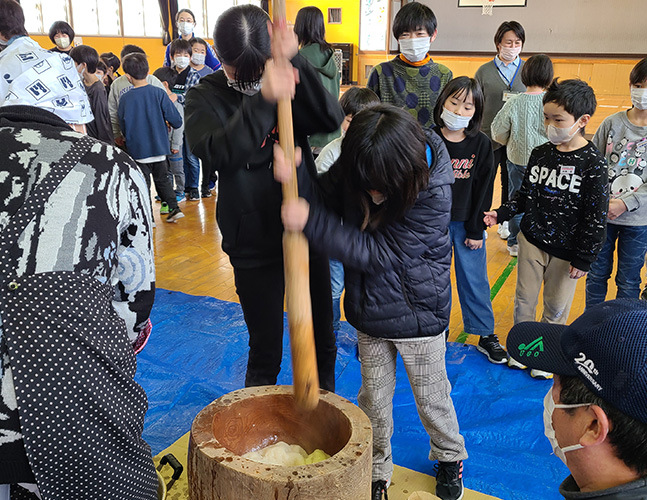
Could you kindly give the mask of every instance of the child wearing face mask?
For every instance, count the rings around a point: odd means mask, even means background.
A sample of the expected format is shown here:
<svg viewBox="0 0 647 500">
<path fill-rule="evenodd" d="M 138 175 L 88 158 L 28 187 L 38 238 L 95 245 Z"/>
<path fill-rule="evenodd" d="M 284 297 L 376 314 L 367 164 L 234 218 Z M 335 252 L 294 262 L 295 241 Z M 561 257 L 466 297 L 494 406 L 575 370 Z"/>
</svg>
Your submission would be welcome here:
<svg viewBox="0 0 647 500">
<path fill-rule="evenodd" d="M 466 333 L 480 336 L 477 349 L 486 355 L 489 361 L 496 364 L 506 363 L 509 357 L 494 333 L 494 317 L 490 296 L 490 287 L 487 272 L 487 261 L 482 214 L 491 207 L 494 173 L 492 146 L 488 137 L 479 130 L 483 114 L 484 98 L 481 86 L 475 79 L 463 76 L 451 80 L 441 93 L 434 110 L 435 130 L 443 139 L 451 158 L 454 177 L 450 233 L 453 248 L 456 282 L 463 320 L 463 328 Z"/>
<path fill-rule="evenodd" d="M 214 70 L 205 64 L 206 59 L 206 55 L 209 49 L 209 46 L 206 41 L 201 38 L 195 37 L 190 40 L 190 43 L 192 51 L 190 64 L 191 68 L 198 72 L 200 78 L 212 73 Z"/>
<path fill-rule="evenodd" d="M 191 10 L 185 8 L 177 12 L 176 19 L 176 25 L 179 35 L 179 39 L 185 40 L 190 42 L 194 37 L 193 33 L 196 26 L 195 16 Z M 220 68 L 220 63 L 215 54 L 211 46 L 207 46 L 204 64 L 209 67 L 214 71 Z M 172 67 L 173 63 L 173 59 L 170 53 L 170 45 L 167 45 L 164 60 L 164 66 Z"/>
<path fill-rule="evenodd" d="M 629 77 L 632 108 L 612 115 L 606 118 L 595 133 L 592 142 L 606 157 L 609 167 L 609 180 L 610 196 L 606 240 L 587 277 L 586 288 L 586 308 L 606 300 L 607 284 L 612 272 L 616 245 L 618 249 L 618 267 L 616 275 L 617 293 L 615 298 L 638 298 L 640 293 L 641 271 L 647 251 L 647 58 L 643 58 L 633 69 Z"/>
<path fill-rule="evenodd" d="M 184 106 L 186 92 L 192 87 L 197 84 L 200 79 L 199 73 L 190 66 L 192 51 L 191 45 L 187 40 L 179 39 L 172 42 L 170 46 L 170 52 L 173 62 L 173 68 L 177 73 L 177 79 L 171 90 L 177 97 L 178 102 Z M 185 138 L 182 152 L 185 178 L 185 194 L 187 199 L 191 201 L 199 201 L 201 197 L 199 188 L 200 184 L 200 164 L 198 159 L 191 151 Z M 202 197 L 211 197 L 211 192 L 205 192 Z"/>
<path fill-rule="evenodd" d="M 556 79 L 549 87 L 543 99 L 546 131 L 549 142 L 535 148 L 531 153 L 521 187 L 513 198 L 494 211 L 485 212 L 484 222 L 489 226 L 509 219 L 519 213 L 524 213 L 520 224 L 517 279 L 514 309 L 514 324 L 536 320 L 536 309 L 542 283 L 544 288 L 542 322 L 566 325 L 578 279 L 586 275 L 601 249 L 605 236 L 608 201 L 608 170 L 606 160 L 594 145 L 584 137 L 584 130 L 596 108 L 596 99 L 592 88 L 580 80 L 565 80 L 560 82 Z M 551 378 L 552 374 L 532 369 L 531 375 L 541 378 Z"/>
<path fill-rule="evenodd" d="M 322 200 L 315 197 L 311 206 L 304 199 L 284 203 L 282 212 L 285 229 L 304 232 L 312 246 L 345 263 L 345 310 L 348 320 L 357 330 L 362 382 L 357 399 L 360 407 L 370 419 L 373 431 L 372 500 L 385 500 L 393 472 L 391 441 L 393 431 L 392 399 L 396 381 L 396 359 L 399 354 L 405 366 L 421 421 L 430 438 L 429 460 L 438 461 L 435 493 L 441 500 L 457 500 L 463 497 L 463 462 L 467 455 L 450 395 L 451 389 L 445 366 L 445 336 L 450 314 L 450 286 L 451 244 L 449 231 L 453 176 L 449 155 L 442 141 L 434 131 L 425 132 L 408 112 L 390 105 L 381 104 L 367 107 L 354 116 L 344 139 L 340 157 L 320 179 Z M 283 181 L 285 171 L 282 150 L 277 148 L 275 173 Z"/>
<path fill-rule="evenodd" d="M 430 44 L 435 40 L 437 33 L 437 19 L 430 8 L 418 2 L 412 2 L 404 6 L 398 11 L 393 24 L 393 35 L 398 41 L 401 53 L 390 61 L 378 64 L 370 74 L 367 87 L 374 91 L 383 103 L 390 103 L 402 108 L 413 114 L 425 129 L 431 129 L 434 125 L 433 111 L 442 88 L 452 79 L 452 73 L 446 66 L 434 62 L 429 55 Z M 417 92 L 411 92 L 412 87 Z"/>
<path fill-rule="evenodd" d="M 66 54 L 68 54 L 73 47 L 72 43 L 75 37 L 75 33 L 72 27 L 66 21 L 56 21 L 51 26 L 49 32 L 49 39 L 56 45 L 50 49 L 50 52 L 56 52 Z"/>
</svg>

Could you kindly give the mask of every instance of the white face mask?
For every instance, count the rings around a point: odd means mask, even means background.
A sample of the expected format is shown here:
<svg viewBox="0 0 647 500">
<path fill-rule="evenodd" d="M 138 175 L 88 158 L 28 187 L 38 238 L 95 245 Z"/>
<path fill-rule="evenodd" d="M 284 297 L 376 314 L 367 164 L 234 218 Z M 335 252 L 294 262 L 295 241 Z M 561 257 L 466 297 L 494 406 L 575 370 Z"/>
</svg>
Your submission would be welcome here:
<svg viewBox="0 0 647 500">
<path fill-rule="evenodd" d="M 191 62 L 197 66 L 204 65 L 206 58 L 206 54 L 193 53 L 191 57 Z"/>
<path fill-rule="evenodd" d="M 368 193 L 372 200 L 375 205 L 381 205 L 386 200 L 386 196 L 382 193 L 378 192 L 371 192 L 369 191 Z"/>
<path fill-rule="evenodd" d="M 251 85 L 251 87 L 243 88 L 233 79 L 229 76 L 227 72 L 223 68 L 227 81 L 228 86 L 237 91 L 243 94 L 248 96 L 252 96 L 258 93 L 261 89 L 262 81 L 259 81 Z"/>
<path fill-rule="evenodd" d="M 174 58 L 175 65 L 181 70 L 185 69 L 188 66 L 190 62 L 190 58 L 187 56 L 178 56 Z"/>
<path fill-rule="evenodd" d="M 401 39 L 399 42 L 401 52 L 408 61 L 414 62 L 418 62 L 422 60 L 426 57 L 430 47 L 431 39 L 430 37 L 424 37 L 420 38 Z"/>
<path fill-rule="evenodd" d="M 75 65 L 76 69 L 79 74 L 82 79 L 85 72 L 85 67 L 84 69 L 81 65 L 77 66 Z"/>
<path fill-rule="evenodd" d="M 579 125 L 578 127 L 579 119 L 569 128 L 560 128 L 555 126 L 551 124 L 546 127 L 546 134 L 549 140 L 552 144 L 557 145 L 565 143 L 570 141 L 579 131 L 581 127 Z M 571 132 L 573 128 L 577 126 L 577 129 L 573 132 Z"/>
<path fill-rule="evenodd" d="M 441 118 L 447 128 L 452 131 L 457 131 L 466 128 L 469 124 L 472 118 L 458 115 L 443 107 L 443 110 L 441 114 Z"/>
<path fill-rule="evenodd" d="M 544 424 L 544 431 L 546 436 L 550 442 L 554 453 L 557 456 L 568 466 L 565 453 L 584 448 L 580 443 L 565 447 L 560 447 L 556 437 L 555 431 L 553 427 L 552 420 L 553 413 L 555 408 L 565 409 L 590 406 L 590 404 L 555 404 L 552 395 L 552 387 L 550 388 L 544 399 L 544 412 L 543 416 Z"/>
<path fill-rule="evenodd" d="M 500 47 L 499 52 L 499 58 L 504 61 L 511 62 L 515 60 L 520 53 L 522 49 L 521 47 L 514 48 L 508 47 Z"/>
<path fill-rule="evenodd" d="M 639 88 L 631 87 L 631 100 L 634 107 L 640 110 L 647 110 L 647 88 Z"/>
<path fill-rule="evenodd" d="M 66 37 L 62 37 L 55 39 L 55 43 L 59 48 L 64 49 L 68 48 L 70 44 L 70 40 L 69 37 L 65 36 Z"/>
<path fill-rule="evenodd" d="M 178 30 L 181 35 L 186 36 L 191 35 L 195 26 L 195 24 L 190 22 L 179 22 L 177 26 Z"/>
</svg>

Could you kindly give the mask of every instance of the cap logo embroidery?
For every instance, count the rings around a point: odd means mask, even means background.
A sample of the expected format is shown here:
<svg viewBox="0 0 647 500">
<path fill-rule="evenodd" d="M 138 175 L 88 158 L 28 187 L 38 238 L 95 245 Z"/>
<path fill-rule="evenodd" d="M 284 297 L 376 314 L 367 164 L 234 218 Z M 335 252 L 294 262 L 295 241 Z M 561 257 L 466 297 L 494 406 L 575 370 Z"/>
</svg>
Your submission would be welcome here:
<svg viewBox="0 0 647 500">
<path fill-rule="evenodd" d="M 593 375 L 599 375 L 599 370 L 595 366 L 594 362 L 590 359 L 588 359 L 584 353 L 580 352 L 577 358 L 573 358 L 577 368 L 584 376 L 598 391 L 602 391 L 602 387 L 593 377 Z"/>
<path fill-rule="evenodd" d="M 543 340 L 543 336 L 536 339 L 527 345 L 521 343 L 518 347 L 521 356 L 531 357 L 532 356 L 537 357 L 540 353 L 544 351 Z"/>
</svg>

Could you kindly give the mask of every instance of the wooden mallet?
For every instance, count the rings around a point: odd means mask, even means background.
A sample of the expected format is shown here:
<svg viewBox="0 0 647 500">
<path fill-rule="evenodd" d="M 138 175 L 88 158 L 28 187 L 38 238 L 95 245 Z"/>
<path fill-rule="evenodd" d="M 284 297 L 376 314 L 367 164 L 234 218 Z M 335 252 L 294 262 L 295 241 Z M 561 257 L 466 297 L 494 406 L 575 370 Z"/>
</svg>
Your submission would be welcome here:
<svg viewBox="0 0 647 500">
<path fill-rule="evenodd" d="M 312 410 L 317 407 L 319 399 L 319 385 L 314 337 L 309 280 L 309 260 L 308 243 L 303 233 L 285 231 L 283 237 L 283 246 L 286 300 L 292 359 L 294 393 L 297 404 L 305 410 Z M 298 190 L 294 150 L 294 141 L 291 100 L 289 98 L 278 101 L 278 121 L 279 143 L 292 170 L 291 180 L 283 185 L 283 200 L 298 200 Z M 285 0 L 274 0 L 273 5 L 273 18 L 275 26 L 286 26 Z"/>
</svg>

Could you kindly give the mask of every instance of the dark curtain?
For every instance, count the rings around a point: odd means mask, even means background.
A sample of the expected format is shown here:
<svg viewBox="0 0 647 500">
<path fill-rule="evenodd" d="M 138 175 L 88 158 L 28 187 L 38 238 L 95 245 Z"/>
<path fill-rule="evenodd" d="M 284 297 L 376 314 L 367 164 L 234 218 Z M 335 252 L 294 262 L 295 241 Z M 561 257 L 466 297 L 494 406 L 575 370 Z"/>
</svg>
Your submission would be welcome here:
<svg viewBox="0 0 647 500">
<path fill-rule="evenodd" d="M 158 0 L 159 2 L 164 32 L 163 37 L 163 41 L 164 45 L 167 45 L 178 36 L 175 20 L 178 9 L 178 4 L 177 0 Z"/>
</svg>

